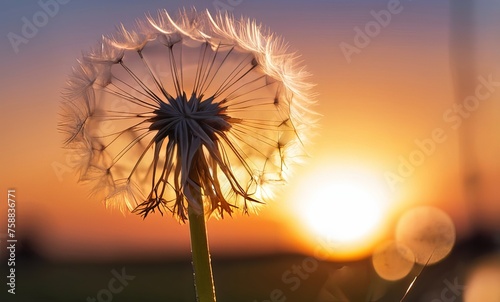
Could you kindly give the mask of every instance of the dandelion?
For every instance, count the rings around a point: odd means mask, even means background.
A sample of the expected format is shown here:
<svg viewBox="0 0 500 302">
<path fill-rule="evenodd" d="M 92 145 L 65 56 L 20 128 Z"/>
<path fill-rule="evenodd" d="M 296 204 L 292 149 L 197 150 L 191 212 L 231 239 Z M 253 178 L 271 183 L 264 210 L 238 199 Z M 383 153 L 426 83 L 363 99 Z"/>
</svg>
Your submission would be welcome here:
<svg viewBox="0 0 500 302">
<path fill-rule="evenodd" d="M 74 69 L 63 97 L 60 127 L 65 134 L 65 146 L 80 155 L 78 170 L 80 180 L 92 184 L 92 194 L 102 199 L 107 206 L 140 214 L 144 217 L 153 212 L 169 212 L 181 222 L 189 221 L 198 298 L 202 301 L 215 301 L 205 227 L 205 217 L 231 215 L 237 208 L 247 214 L 272 197 L 273 187 L 283 183 L 290 176 L 290 165 L 302 157 L 308 129 L 313 124 L 314 113 L 307 108 L 314 100 L 310 93 L 311 85 L 304 80 L 308 75 L 300 65 L 296 55 L 289 52 L 284 41 L 254 21 L 220 13 L 214 16 L 207 12 L 199 13 L 194 10 L 181 12 L 175 20 L 165 10 L 138 22 L 132 31 L 120 25 L 115 35 L 102 38 L 101 42 L 82 57 Z"/>
</svg>

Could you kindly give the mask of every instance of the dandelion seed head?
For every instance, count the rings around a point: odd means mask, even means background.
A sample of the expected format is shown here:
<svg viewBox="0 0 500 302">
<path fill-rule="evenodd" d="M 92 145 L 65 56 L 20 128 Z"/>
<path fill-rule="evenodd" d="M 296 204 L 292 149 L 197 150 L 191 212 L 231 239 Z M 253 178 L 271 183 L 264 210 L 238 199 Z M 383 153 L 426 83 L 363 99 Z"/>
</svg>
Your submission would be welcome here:
<svg viewBox="0 0 500 302">
<path fill-rule="evenodd" d="M 288 52 L 288 46 L 283 40 L 254 21 L 243 18 L 237 19 L 226 13 L 211 14 L 194 10 L 183 10 L 175 18 L 165 11 L 138 21 L 135 28 L 127 29 L 121 24 L 114 35 L 102 38 L 100 43 L 85 54 L 74 69 L 64 93 L 59 128 L 65 135 L 65 147 L 79 155 L 78 169 L 80 180 L 91 184 L 93 195 L 105 202 L 106 206 L 117 208 L 124 212 L 132 211 L 145 216 L 152 212 L 170 212 L 181 221 L 187 220 L 187 208 L 191 207 L 199 213 L 221 217 L 239 208 L 244 212 L 256 211 L 259 205 L 274 197 L 275 189 L 285 183 L 290 174 L 292 164 L 303 159 L 305 151 L 303 147 L 315 122 L 315 114 L 309 107 L 315 102 L 304 70 L 296 54 Z"/>
</svg>

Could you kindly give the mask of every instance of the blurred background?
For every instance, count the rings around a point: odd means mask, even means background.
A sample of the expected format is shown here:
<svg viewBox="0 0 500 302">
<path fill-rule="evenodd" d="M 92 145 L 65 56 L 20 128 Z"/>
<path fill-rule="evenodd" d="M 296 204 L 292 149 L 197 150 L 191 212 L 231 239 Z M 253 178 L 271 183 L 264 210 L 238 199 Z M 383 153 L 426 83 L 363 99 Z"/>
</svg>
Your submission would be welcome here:
<svg viewBox="0 0 500 302">
<path fill-rule="evenodd" d="M 147 12 L 194 6 L 199 10 L 225 10 L 258 20 L 289 41 L 290 49 L 300 53 L 318 93 L 316 110 L 323 115 L 309 149 L 310 159 L 297 170 L 289 185 L 258 215 L 240 216 L 207 223 L 219 301 L 400 301 L 410 287 L 404 301 L 499 301 L 500 267 L 500 137 L 500 2 L 483 0 L 445 1 L 420 0 L 332 1 L 237 0 L 193 1 L 95 1 L 42 0 L 38 1 L 3 1 L 0 8 L 0 91 L 1 189 L 0 212 L 0 275 L 8 275 L 6 239 L 8 189 L 16 189 L 17 295 L 10 295 L 4 278 L 0 287 L 0 301 L 194 301 L 188 228 L 168 216 L 152 215 L 148 219 L 106 210 L 98 200 L 92 200 L 73 172 L 74 158 L 62 150 L 62 138 L 57 132 L 60 93 L 75 61 L 104 34 L 111 34 L 120 22 L 130 26 Z M 120 291 L 110 292 L 110 280 L 124 274 L 134 277 L 124 280 Z"/>
</svg>

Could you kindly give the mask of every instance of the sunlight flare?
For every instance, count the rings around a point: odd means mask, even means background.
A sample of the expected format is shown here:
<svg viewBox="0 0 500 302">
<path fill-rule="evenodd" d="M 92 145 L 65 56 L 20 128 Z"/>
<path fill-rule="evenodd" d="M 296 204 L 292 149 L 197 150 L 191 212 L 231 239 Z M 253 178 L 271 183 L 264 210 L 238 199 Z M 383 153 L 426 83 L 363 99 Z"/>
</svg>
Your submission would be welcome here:
<svg viewBox="0 0 500 302">
<path fill-rule="evenodd" d="M 332 167 L 318 169 L 305 178 L 303 185 L 297 195 L 298 214 L 309 233 L 309 237 L 313 237 L 327 243 L 333 254 L 357 254 L 371 246 L 379 235 L 381 231 L 386 213 L 388 198 L 383 185 L 374 175 L 365 169 L 347 169 Z"/>
</svg>

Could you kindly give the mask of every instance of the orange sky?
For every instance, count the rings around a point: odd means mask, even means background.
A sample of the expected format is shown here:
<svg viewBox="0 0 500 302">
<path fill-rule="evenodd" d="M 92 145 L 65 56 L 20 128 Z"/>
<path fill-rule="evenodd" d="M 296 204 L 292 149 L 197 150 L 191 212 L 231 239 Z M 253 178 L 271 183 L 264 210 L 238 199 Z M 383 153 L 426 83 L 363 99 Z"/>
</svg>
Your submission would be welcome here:
<svg viewBox="0 0 500 302">
<path fill-rule="evenodd" d="M 240 215 L 221 221 L 212 220 L 209 224 L 211 247 L 215 255 L 245 254 L 305 250 L 298 242 L 308 236 L 297 232 L 303 223 L 291 204 L 298 202 L 293 192 L 317 189 L 303 186 L 304 177 L 326 166 L 335 169 L 351 165 L 362 166 L 382 179 L 386 173 L 398 171 L 399 156 L 407 157 L 416 147 L 414 141 L 429 138 L 434 129 L 442 127 L 447 137 L 413 174 L 390 193 L 391 214 L 395 215 L 414 204 L 433 204 L 447 211 L 454 221 L 460 234 L 466 234 L 469 228 L 467 206 L 464 199 L 458 143 L 458 131 L 450 128 L 450 124 L 443 120 L 443 114 L 452 107 L 455 95 L 450 63 L 448 6 L 440 4 L 410 4 L 365 48 L 348 63 L 339 48 L 341 42 L 352 42 L 354 34 L 353 27 L 371 21 L 369 11 L 383 6 L 385 2 L 377 1 L 380 5 L 342 5 L 313 3 L 303 14 L 303 7 L 295 2 L 287 10 L 274 3 L 265 10 L 249 1 L 236 8 L 235 12 L 257 18 L 285 37 L 293 49 L 300 53 L 312 76 L 319 102 L 315 109 L 323 115 L 313 144 L 309 149 L 311 159 L 297 171 L 287 190 L 257 216 L 246 217 Z M 91 2 L 87 8 L 67 5 L 67 12 L 55 18 L 17 54 L 13 52 L 7 39 L 2 40 L 1 80 L 0 87 L 2 92 L 0 130 L 2 144 L 0 190 L 6 193 L 7 187 L 17 190 L 19 235 L 36 234 L 39 245 L 47 256 L 60 258 L 89 257 L 113 258 L 152 252 L 187 256 L 189 251 L 189 236 L 187 226 L 180 225 L 169 217 L 153 216 L 144 221 L 140 217 L 109 212 L 97 201 L 87 199 L 87 189 L 76 183 L 76 177 L 67 169 L 71 160 L 61 149 L 61 138 L 56 131 L 59 94 L 71 67 L 82 50 L 93 44 L 102 33 L 110 32 L 123 18 L 140 17 L 145 10 L 154 10 L 154 6 L 138 11 L 133 7 L 90 24 L 79 22 L 98 13 L 99 4 Z M 477 206 L 483 224 L 498 228 L 500 168 L 498 130 L 500 90 L 495 90 L 473 115 L 474 150 L 480 174 L 480 197 Z M 498 52 L 500 41 L 492 27 L 495 23 L 491 10 L 500 11 L 498 4 L 479 10 L 475 79 L 491 75 L 500 81 L 500 62 Z M 19 31 L 21 15 L 33 14 L 37 6 L 7 10 L 13 16 L 5 22 L 5 31 Z M 0 222 L 4 220 L 5 202 L 0 202 Z M 386 221 L 394 220 L 394 216 L 387 216 Z"/>
</svg>

